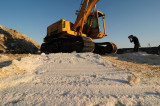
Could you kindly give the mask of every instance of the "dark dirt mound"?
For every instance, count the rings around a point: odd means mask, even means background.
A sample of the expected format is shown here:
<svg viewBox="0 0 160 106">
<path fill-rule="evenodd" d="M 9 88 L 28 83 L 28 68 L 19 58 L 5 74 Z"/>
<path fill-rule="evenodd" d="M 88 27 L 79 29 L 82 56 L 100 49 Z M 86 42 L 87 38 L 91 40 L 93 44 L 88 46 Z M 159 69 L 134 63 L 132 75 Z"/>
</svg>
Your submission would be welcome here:
<svg viewBox="0 0 160 106">
<path fill-rule="evenodd" d="M 40 47 L 40 45 L 34 40 L 28 37 L 24 34 L 22 34 L 18 31 L 13 29 L 10 29 L 0 25 L 0 52 L 13 53 L 37 53 L 39 51 Z"/>
</svg>

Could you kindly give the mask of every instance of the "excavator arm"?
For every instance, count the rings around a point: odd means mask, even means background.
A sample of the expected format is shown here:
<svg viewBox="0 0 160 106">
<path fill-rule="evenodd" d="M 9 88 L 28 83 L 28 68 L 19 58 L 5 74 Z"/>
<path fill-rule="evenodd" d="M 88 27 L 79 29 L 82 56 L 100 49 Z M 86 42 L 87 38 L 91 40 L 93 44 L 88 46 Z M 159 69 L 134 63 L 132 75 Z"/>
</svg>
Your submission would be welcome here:
<svg viewBox="0 0 160 106">
<path fill-rule="evenodd" d="M 88 16 L 90 15 L 92 10 L 96 5 L 99 0 L 83 0 L 85 1 L 82 0 L 81 5 L 80 11 L 76 11 L 78 12 L 78 15 L 76 20 L 73 26 L 73 30 L 79 32 L 78 34 L 81 35 L 82 33 L 83 28 L 84 24 L 87 20 Z"/>
</svg>

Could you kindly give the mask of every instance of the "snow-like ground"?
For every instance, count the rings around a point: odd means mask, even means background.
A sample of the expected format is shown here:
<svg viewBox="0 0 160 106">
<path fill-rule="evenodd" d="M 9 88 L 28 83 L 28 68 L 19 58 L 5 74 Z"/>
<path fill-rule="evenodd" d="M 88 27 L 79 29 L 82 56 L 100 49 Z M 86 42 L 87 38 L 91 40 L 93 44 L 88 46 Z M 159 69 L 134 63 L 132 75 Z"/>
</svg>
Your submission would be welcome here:
<svg viewBox="0 0 160 106">
<path fill-rule="evenodd" d="M 88 53 L 58 53 L 56 54 L 51 54 L 47 55 L 43 54 L 39 55 L 30 55 L 26 57 L 13 60 L 8 64 L 0 67 L 0 105 L 10 106 L 14 105 L 19 106 L 30 105 L 63 106 L 116 106 L 114 105 L 121 106 L 142 106 L 160 106 L 160 83 L 154 80 L 154 83 L 150 82 L 149 85 L 142 76 L 138 76 L 133 72 L 126 69 L 129 64 L 125 67 L 121 67 L 118 63 L 109 61 L 110 57 L 101 56 L 96 54 Z M 138 61 L 140 65 L 141 64 L 146 63 L 151 65 L 155 65 L 159 66 L 160 64 L 158 57 L 151 56 L 150 60 L 146 60 L 148 55 L 143 53 L 144 54 L 133 54 L 119 55 L 115 56 L 123 61 L 127 59 L 128 63 L 131 61 L 134 62 Z M 7 59 L 8 57 L 3 56 L 3 59 Z M 139 66 L 134 66 L 135 68 L 129 67 L 135 69 Z"/>
</svg>

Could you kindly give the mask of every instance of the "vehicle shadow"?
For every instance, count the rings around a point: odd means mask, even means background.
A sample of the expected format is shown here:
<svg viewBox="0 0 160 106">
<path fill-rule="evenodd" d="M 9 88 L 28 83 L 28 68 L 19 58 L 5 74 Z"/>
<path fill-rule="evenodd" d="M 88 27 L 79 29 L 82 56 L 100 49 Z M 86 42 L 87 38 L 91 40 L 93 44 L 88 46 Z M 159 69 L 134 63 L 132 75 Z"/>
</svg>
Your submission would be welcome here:
<svg viewBox="0 0 160 106">
<path fill-rule="evenodd" d="M 0 68 L 1 68 L 11 65 L 13 60 L 8 60 L 0 62 Z M 16 60 L 20 61 L 22 59 L 19 57 L 14 60 Z"/>
<path fill-rule="evenodd" d="M 110 81 L 121 82 L 119 83 L 129 84 L 128 81 L 119 79 L 115 79 L 105 78 L 100 78 L 103 80 Z"/>
<path fill-rule="evenodd" d="M 12 61 L 11 60 L 9 61 L 0 62 L 0 68 L 2 68 L 8 66 L 12 64 Z"/>
<path fill-rule="evenodd" d="M 160 93 L 147 92 L 144 93 L 148 95 L 153 95 L 160 96 Z"/>
</svg>

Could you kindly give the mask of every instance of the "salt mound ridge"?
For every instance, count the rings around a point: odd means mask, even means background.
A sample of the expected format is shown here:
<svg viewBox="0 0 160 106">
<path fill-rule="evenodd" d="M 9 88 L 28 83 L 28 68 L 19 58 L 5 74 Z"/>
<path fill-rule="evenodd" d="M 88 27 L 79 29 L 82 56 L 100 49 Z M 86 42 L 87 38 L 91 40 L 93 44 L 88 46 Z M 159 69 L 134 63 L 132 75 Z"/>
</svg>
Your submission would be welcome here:
<svg viewBox="0 0 160 106">
<path fill-rule="evenodd" d="M 116 68 L 113 64 L 106 59 L 103 59 L 100 55 L 89 53 L 56 53 L 58 54 L 53 54 L 45 55 L 47 54 L 35 55 L 31 55 L 25 58 L 17 59 L 12 61 L 11 65 L 2 68 L 2 70 L 9 70 L 7 71 L 3 71 L 7 73 L 12 72 L 16 73 L 17 70 L 24 71 L 24 74 L 20 74 L 11 76 L 7 78 L 2 79 L 0 82 L 0 104 L 5 106 L 16 105 L 20 106 L 25 105 L 36 105 L 59 106 L 140 106 L 138 105 L 147 106 L 145 105 L 154 106 L 160 106 L 159 95 L 159 90 L 157 93 L 159 86 L 152 84 L 147 85 L 146 83 L 142 83 L 142 81 L 134 85 L 129 85 L 127 78 L 132 75 L 132 73 Z"/>
</svg>

